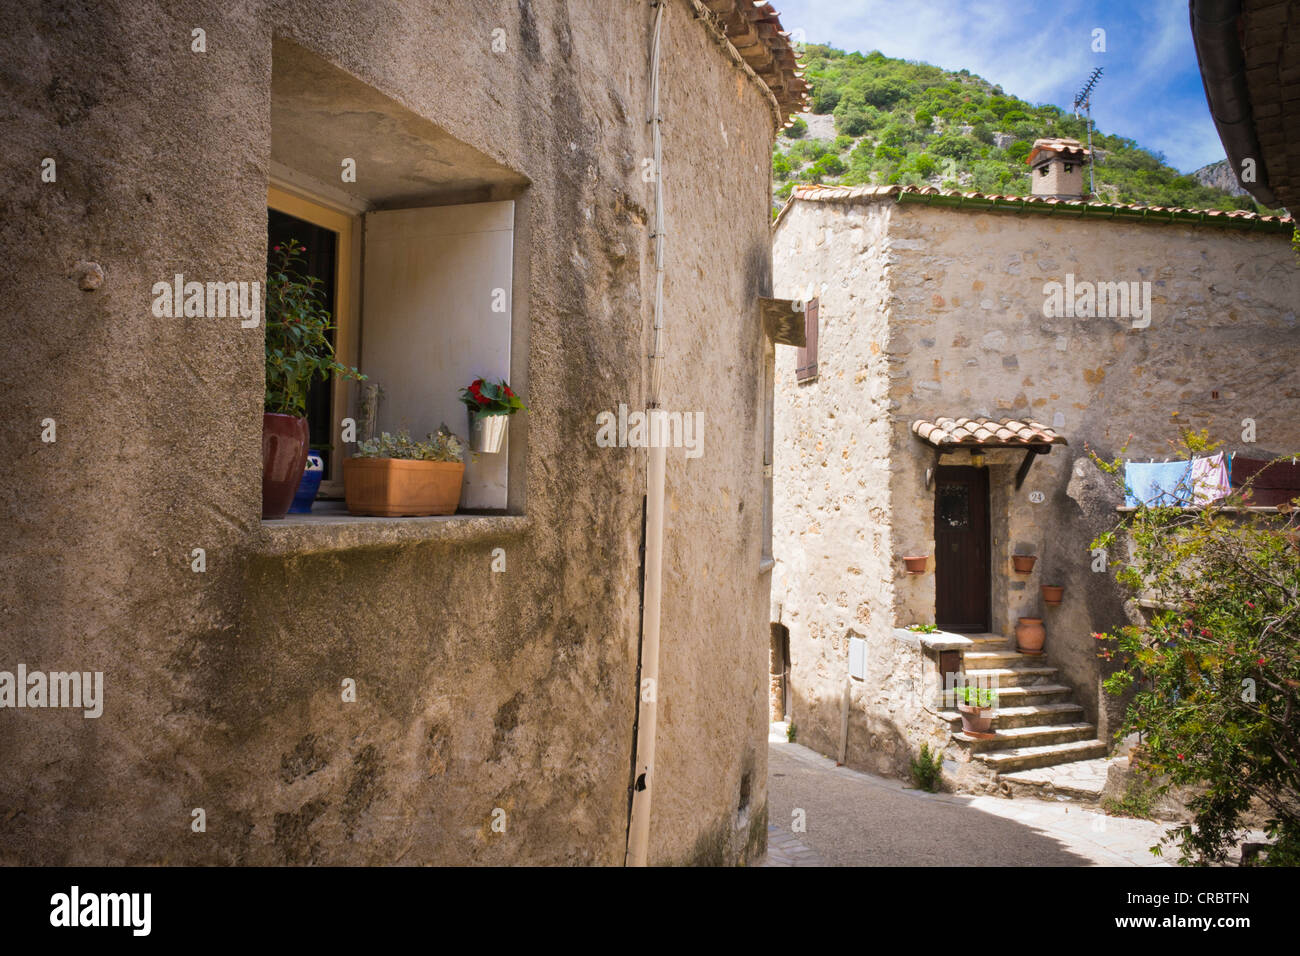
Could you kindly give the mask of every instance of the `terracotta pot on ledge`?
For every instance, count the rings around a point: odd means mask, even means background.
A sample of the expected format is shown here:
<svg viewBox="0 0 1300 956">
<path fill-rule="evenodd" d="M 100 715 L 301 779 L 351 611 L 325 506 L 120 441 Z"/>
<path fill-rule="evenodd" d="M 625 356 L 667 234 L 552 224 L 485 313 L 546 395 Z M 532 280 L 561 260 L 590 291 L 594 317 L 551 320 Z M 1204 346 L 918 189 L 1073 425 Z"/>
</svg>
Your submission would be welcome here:
<svg viewBox="0 0 1300 956">
<path fill-rule="evenodd" d="M 1029 617 L 1020 617 L 1015 630 L 1018 649 L 1020 653 L 1030 655 L 1042 655 L 1045 639 L 1045 629 L 1041 618 Z"/>
<path fill-rule="evenodd" d="M 1062 603 L 1064 586 L 1041 585 L 1041 590 L 1045 603 L 1049 606 L 1058 606 Z"/>
<path fill-rule="evenodd" d="M 1031 573 L 1036 561 L 1036 555 L 1013 555 L 1012 560 L 1014 571 L 1019 574 L 1027 574 Z"/>
<path fill-rule="evenodd" d="M 456 512 L 461 494 L 465 467 L 463 462 L 445 462 L 383 458 L 366 458 L 355 457 L 344 460 L 345 497 L 349 515 L 397 517 L 452 515 Z"/>
<path fill-rule="evenodd" d="M 928 556 L 904 556 L 903 558 L 907 572 L 911 574 L 920 574 L 926 571 L 928 560 Z"/>
<path fill-rule="evenodd" d="M 991 731 L 994 707 L 978 707 L 959 702 L 958 707 L 962 719 L 963 731 L 966 735 L 979 739 L 994 739 L 997 735 Z"/>
</svg>

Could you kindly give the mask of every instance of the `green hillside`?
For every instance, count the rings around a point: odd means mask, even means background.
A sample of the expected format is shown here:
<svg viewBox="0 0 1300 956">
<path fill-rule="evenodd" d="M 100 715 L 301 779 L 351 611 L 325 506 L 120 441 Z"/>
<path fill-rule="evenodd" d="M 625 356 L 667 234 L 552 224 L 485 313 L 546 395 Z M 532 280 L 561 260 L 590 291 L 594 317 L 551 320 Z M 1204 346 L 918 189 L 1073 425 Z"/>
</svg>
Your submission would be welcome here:
<svg viewBox="0 0 1300 956">
<path fill-rule="evenodd" d="M 1054 105 L 1033 105 L 964 70 L 954 73 L 930 65 L 890 58 L 878 53 L 847 53 L 824 45 L 806 45 L 804 58 L 813 89 L 811 112 L 825 116 L 811 132 L 801 120 L 779 137 L 773 157 L 774 195 L 781 203 L 796 183 L 928 185 L 1010 195 L 1029 194 L 1030 181 L 1025 160 L 1035 139 L 1046 136 L 1073 137 L 1087 142 L 1086 121 Z M 1131 139 L 1108 135 L 1093 127 L 1096 191 L 1101 201 L 1265 212 L 1249 196 L 1234 196 L 1182 174 Z M 819 126 L 826 138 L 813 138 Z"/>
</svg>

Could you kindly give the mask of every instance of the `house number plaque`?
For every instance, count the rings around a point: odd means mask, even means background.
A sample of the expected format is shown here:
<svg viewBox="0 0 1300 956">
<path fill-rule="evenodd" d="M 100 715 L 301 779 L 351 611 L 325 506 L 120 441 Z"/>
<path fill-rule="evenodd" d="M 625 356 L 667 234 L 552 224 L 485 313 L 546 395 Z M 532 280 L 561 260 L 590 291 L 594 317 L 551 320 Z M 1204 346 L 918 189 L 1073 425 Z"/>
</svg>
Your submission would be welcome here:
<svg viewBox="0 0 1300 956">
<path fill-rule="evenodd" d="M 1045 496 L 1043 492 L 1039 491 L 1033 491 L 1029 493 L 1029 501 L 1036 504 L 1041 503 L 1045 500 Z"/>
</svg>

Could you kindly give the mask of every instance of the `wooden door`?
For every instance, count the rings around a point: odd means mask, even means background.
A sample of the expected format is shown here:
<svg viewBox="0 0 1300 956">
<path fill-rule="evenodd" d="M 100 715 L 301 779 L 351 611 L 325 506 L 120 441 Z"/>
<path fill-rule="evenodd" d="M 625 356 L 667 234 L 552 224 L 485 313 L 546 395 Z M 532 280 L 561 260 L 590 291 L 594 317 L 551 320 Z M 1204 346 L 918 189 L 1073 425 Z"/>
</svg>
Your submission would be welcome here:
<svg viewBox="0 0 1300 956">
<path fill-rule="evenodd" d="M 937 469 L 935 500 L 936 623 L 943 630 L 959 632 L 988 632 L 990 624 L 990 551 L 988 471 L 984 469 L 964 466 L 942 466 Z"/>
</svg>

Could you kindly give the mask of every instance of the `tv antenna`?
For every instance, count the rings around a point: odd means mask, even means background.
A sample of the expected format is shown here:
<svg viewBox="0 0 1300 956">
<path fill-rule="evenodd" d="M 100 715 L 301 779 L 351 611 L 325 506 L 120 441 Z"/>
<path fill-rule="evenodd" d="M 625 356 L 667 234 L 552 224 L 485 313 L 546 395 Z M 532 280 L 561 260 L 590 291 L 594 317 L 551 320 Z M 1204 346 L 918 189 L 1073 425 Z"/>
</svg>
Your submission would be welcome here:
<svg viewBox="0 0 1300 956">
<path fill-rule="evenodd" d="M 1084 85 L 1074 98 L 1073 105 L 1074 114 L 1078 119 L 1080 107 L 1084 108 L 1086 117 L 1088 148 L 1090 161 L 1088 165 L 1089 173 L 1090 193 L 1095 196 L 1095 183 L 1093 169 L 1095 164 L 1092 155 L 1092 140 L 1091 101 L 1093 92 L 1103 72 L 1103 67 L 1097 67 L 1093 71 Z"/>
</svg>

